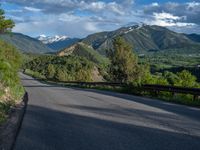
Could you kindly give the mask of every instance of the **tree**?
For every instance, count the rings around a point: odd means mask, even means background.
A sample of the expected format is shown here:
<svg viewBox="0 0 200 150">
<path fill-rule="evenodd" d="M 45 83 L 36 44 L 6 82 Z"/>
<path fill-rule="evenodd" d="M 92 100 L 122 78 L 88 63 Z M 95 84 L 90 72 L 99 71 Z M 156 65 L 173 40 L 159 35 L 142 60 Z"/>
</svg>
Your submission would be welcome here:
<svg viewBox="0 0 200 150">
<path fill-rule="evenodd" d="M 6 19 L 5 16 L 5 14 L 3 10 L 1 8 L 0 10 L 0 34 L 7 33 L 7 32 L 11 32 L 12 28 L 15 26 L 14 22 L 10 19 Z"/>
<path fill-rule="evenodd" d="M 90 70 L 88 70 L 80 69 L 76 74 L 76 81 L 86 81 L 84 82 L 88 81 L 92 81 L 92 74 Z"/>
<path fill-rule="evenodd" d="M 58 81 L 66 81 L 66 77 L 67 73 L 64 71 L 60 69 L 59 68 L 55 77 Z"/>
<path fill-rule="evenodd" d="M 184 70 L 182 71 L 178 73 L 177 72 L 177 77 L 178 75 L 179 79 L 176 84 L 177 86 L 188 87 L 197 87 L 198 85 L 197 84 L 199 83 L 196 82 L 197 80 L 198 79 L 189 72 L 190 71 Z"/>
<path fill-rule="evenodd" d="M 47 73 L 46 77 L 50 79 L 52 79 L 54 76 L 56 72 L 56 71 L 53 65 L 51 64 L 49 64 L 47 68 Z"/>
<path fill-rule="evenodd" d="M 128 83 L 126 82 L 131 82 L 136 79 L 137 79 L 138 75 L 138 70 L 137 57 L 133 54 L 132 49 L 132 47 L 121 37 L 116 37 L 118 38 L 114 39 L 113 46 L 113 50 L 110 50 L 110 52 L 108 54 L 111 61 L 109 72 L 110 72 L 111 78 L 114 81 Z"/>
<path fill-rule="evenodd" d="M 166 80 L 167 78 L 167 80 L 170 85 L 176 86 L 176 85 L 179 81 L 179 77 L 175 74 L 171 72 L 167 71 L 165 71 L 163 75 Z"/>
</svg>

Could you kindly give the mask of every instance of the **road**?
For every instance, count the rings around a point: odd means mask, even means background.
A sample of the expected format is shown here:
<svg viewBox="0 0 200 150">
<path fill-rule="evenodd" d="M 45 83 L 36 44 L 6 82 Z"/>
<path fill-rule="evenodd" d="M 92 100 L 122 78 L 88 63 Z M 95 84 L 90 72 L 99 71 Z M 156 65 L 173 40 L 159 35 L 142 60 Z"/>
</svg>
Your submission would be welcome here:
<svg viewBox="0 0 200 150">
<path fill-rule="evenodd" d="M 21 74 L 22 82 L 26 89 L 29 95 L 29 100 L 27 110 L 18 136 L 13 150 L 200 150 L 200 109 L 168 103 L 162 101 L 111 92 L 101 91 L 90 89 L 68 88 L 45 84 L 39 82 L 28 76 Z"/>
</svg>

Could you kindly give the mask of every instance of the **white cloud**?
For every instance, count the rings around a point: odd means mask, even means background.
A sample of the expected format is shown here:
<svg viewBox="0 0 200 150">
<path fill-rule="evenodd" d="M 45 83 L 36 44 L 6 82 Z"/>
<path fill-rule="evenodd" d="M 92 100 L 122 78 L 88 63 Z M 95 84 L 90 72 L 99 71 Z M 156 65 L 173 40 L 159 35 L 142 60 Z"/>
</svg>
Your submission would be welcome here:
<svg viewBox="0 0 200 150">
<path fill-rule="evenodd" d="M 62 13 L 64 14 L 60 14 L 58 17 L 59 22 L 60 21 L 67 22 L 74 22 L 74 23 L 78 22 L 84 18 L 82 17 L 76 16 L 72 14 L 68 13 Z"/>
<path fill-rule="evenodd" d="M 161 3 L 158 1 L 153 1 L 146 5 L 135 5 L 133 4 L 140 1 L 134 0 L 1 0 L 7 3 L 18 5 L 19 12 L 16 11 L 10 12 L 9 11 L 7 16 L 11 16 L 16 22 L 15 32 L 22 32 L 30 35 L 43 33 L 43 30 L 47 34 L 51 33 L 60 34 L 66 34 L 72 36 L 82 37 L 95 32 L 106 30 L 113 30 L 117 28 L 130 23 L 131 22 L 136 22 L 138 23 L 143 22 L 147 24 L 178 28 L 180 29 L 187 28 L 188 30 L 194 26 L 200 24 L 200 2 L 194 1 L 196 2 L 182 3 L 173 2 Z M 22 18 L 18 18 L 19 15 Z M 38 11 L 40 15 L 38 15 Z"/>
<path fill-rule="evenodd" d="M 79 8 L 82 10 L 87 10 L 95 12 L 110 12 L 115 13 L 119 15 L 123 15 L 125 14 L 123 9 L 121 5 L 115 2 L 112 2 L 106 3 L 102 1 L 92 2 L 88 3 L 84 1 L 81 1 Z"/>
<path fill-rule="evenodd" d="M 155 13 L 154 11 L 153 15 L 155 19 L 160 20 L 172 19 L 173 20 L 179 20 L 183 17 L 175 16 L 172 14 L 164 12 L 160 13 Z"/>
<path fill-rule="evenodd" d="M 29 11 L 36 12 L 41 12 L 42 10 L 37 8 L 29 7 L 24 7 L 24 9 Z"/>
<path fill-rule="evenodd" d="M 159 6 L 160 5 L 156 2 L 152 3 L 151 5 L 155 7 Z"/>
<path fill-rule="evenodd" d="M 110 2 L 112 3 L 108 3 L 107 8 L 108 9 L 109 9 L 116 13 L 120 15 L 124 15 L 125 14 L 125 10 L 122 9 L 120 5 L 119 5 L 115 2 Z"/>
<path fill-rule="evenodd" d="M 188 4 L 187 9 L 194 8 L 200 6 L 200 3 L 198 2 L 196 2 L 192 1 L 194 2 L 189 2 L 188 1 L 187 6 Z"/>
<path fill-rule="evenodd" d="M 30 18 L 31 20 L 28 22 L 18 22 L 14 28 L 14 32 L 18 32 L 23 33 L 34 36 L 35 37 L 43 33 L 47 35 L 51 34 L 66 35 L 70 36 L 71 37 L 84 37 L 89 34 L 101 31 L 98 27 L 98 23 L 94 22 L 88 17 L 80 17 L 70 14 L 62 14 L 57 16 L 55 15 L 40 16 L 42 17 L 40 18 L 35 19 L 34 17 Z"/>
<path fill-rule="evenodd" d="M 12 9 L 14 10 L 6 10 L 6 13 L 20 13 L 24 11 L 21 9 L 14 9 L 16 10 Z"/>
<path fill-rule="evenodd" d="M 86 22 L 84 25 L 84 27 L 87 31 L 92 32 L 96 32 L 101 30 L 97 28 L 96 23 L 92 22 Z"/>
<path fill-rule="evenodd" d="M 83 1 L 81 3 L 82 7 L 84 5 L 83 9 L 89 9 L 87 10 L 97 11 L 102 10 L 106 8 L 106 4 L 105 3 L 100 1 L 98 2 L 92 2 L 89 4 L 88 4 Z"/>
<path fill-rule="evenodd" d="M 168 27 L 174 27 L 172 26 L 181 27 L 190 26 L 194 26 L 197 24 L 193 23 L 183 22 L 181 21 L 186 20 L 186 16 L 176 16 L 172 14 L 164 12 L 160 13 L 155 13 L 154 11 L 153 16 L 153 20 L 149 21 L 150 20 L 145 21 L 152 25 L 156 25 Z"/>
</svg>

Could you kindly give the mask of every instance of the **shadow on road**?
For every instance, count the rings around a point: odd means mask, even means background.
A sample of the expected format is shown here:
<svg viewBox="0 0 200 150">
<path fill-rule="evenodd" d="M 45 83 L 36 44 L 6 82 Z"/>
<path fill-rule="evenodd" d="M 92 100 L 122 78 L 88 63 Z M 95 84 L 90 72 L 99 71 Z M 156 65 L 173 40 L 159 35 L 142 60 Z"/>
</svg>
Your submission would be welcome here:
<svg viewBox="0 0 200 150">
<path fill-rule="evenodd" d="M 101 94 L 114 97 L 121 98 L 124 100 L 132 101 L 143 104 L 154 107 L 170 112 L 174 113 L 187 117 L 192 118 L 196 120 L 200 120 L 200 109 L 198 108 L 190 107 L 182 105 L 176 104 L 171 103 L 162 101 L 160 100 L 152 99 L 143 97 L 135 96 L 127 94 L 118 93 L 116 92 L 104 91 L 92 89 L 88 89 L 74 88 L 73 87 L 71 88 L 77 91 L 84 91 L 91 92 L 99 94 Z"/>
<path fill-rule="evenodd" d="M 83 116 L 49 109 L 47 108 L 29 105 L 27 111 L 22 127 L 21 131 L 18 137 L 17 142 L 14 149 L 17 150 L 42 150 L 47 149 L 52 150 L 56 149 L 65 150 L 63 149 L 72 150 L 138 150 L 175 150 L 179 149 L 184 150 L 195 150 L 199 149 L 200 145 L 200 137 L 195 137 L 183 134 L 170 132 L 165 131 L 151 128 L 132 125 L 125 124 L 101 119 Z M 106 110 L 96 110 L 104 112 Z M 91 109 L 89 108 L 83 108 L 86 109 Z"/>
<path fill-rule="evenodd" d="M 115 92 L 105 91 L 93 89 L 87 89 L 72 87 L 65 87 L 60 85 L 54 84 L 45 84 L 39 81 L 37 82 L 41 84 L 34 85 L 32 84 L 24 85 L 24 87 L 30 87 L 34 88 L 43 87 L 47 87 L 52 88 L 57 87 L 61 88 L 58 90 L 67 90 L 67 88 L 70 88 L 77 91 L 82 91 L 91 92 L 104 95 L 109 96 L 120 98 L 121 98 L 124 100 L 132 101 L 150 106 L 165 110 L 166 111 L 174 113 L 187 117 L 192 118 L 198 120 L 200 120 L 200 109 L 198 108 L 194 108 L 176 104 L 166 102 L 154 99 L 140 97 L 127 94 L 124 94 Z M 22 81 L 24 80 L 22 77 Z M 31 78 L 30 80 L 32 80 Z M 26 78 L 25 79 L 26 81 Z"/>
</svg>

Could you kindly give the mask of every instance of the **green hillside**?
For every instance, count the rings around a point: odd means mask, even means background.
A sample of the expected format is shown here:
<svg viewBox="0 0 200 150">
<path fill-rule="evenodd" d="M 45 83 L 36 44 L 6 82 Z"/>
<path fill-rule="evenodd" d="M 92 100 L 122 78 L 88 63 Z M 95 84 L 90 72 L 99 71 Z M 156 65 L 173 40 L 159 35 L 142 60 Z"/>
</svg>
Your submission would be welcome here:
<svg viewBox="0 0 200 150">
<path fill-rule="evenodd" d="M 82 43 L 78 42 L 80 43 L 75 44 L 70 47 L 66 48 L 58 53 L 59 56 L 61 56 L 74 55 L 84 57 L 93 62 L 98 64 L 105 65 L 109 63 L 109 60 L 105 57 L 101 55 L 90 46 L 89 46 L 86 44 Z"/>
<path fill-rule="evenodd" d="M 45 44 L 51 49 L 52 49 L 57 52 L 58 51 L 65 48 L 70 46 L 78 42 L 80 39 L 76 38 L 68 38 L 65 40 L 63 40 L 51 43 Z"/>
<path fill-rule="evenodd" d="M 1 39 L 11 44 L 16 47 L 16 48 L 22 52 L 29 53 L 46 53 L 53 52 L 53 50 L 49 48 L 44 44 L 38 40 L 22 34 L 18 33 L 12 33 L 10 34 L 0 34 L 0 39 Z"/>
<path fill-rule="evenodd" d="M 112 44 L 114 38 L 118 36 L 120 36 L 124 38 L 127 42 L 131 44 L 135 51 L 139 54 L 147 54 L 150 52 L 158 52 L 172 50 L 175 52 L 178 51 L 183 54 L 199 53 L 200 51 L 200 43 L 189 38 L 186 35 L 174 32 L 164 27 L 156 26 L 142 25 L 144 26 L 138 26 L 124 27 L 114 31 L 108 32 L 103 32 L 90 35 L 81 41 L 91 46 L 101 54 L 106 55 L 106 50 L 112 49 L 113 45 Z"/>
<path fill-rule="evenodd" d="M 43 55 L 29 62 L 24 66 L 26 70 L 26 73 L 33 75 L 31 76 L 39 77 L 44 79 L 48 79 L 58 81 L 92 81 L 92 72 L 95 64 L 89 61 L 85 58 L 76 56 L 65 56 L 61 57 L 57 56 L 51 56 Z"/>
</svg>

